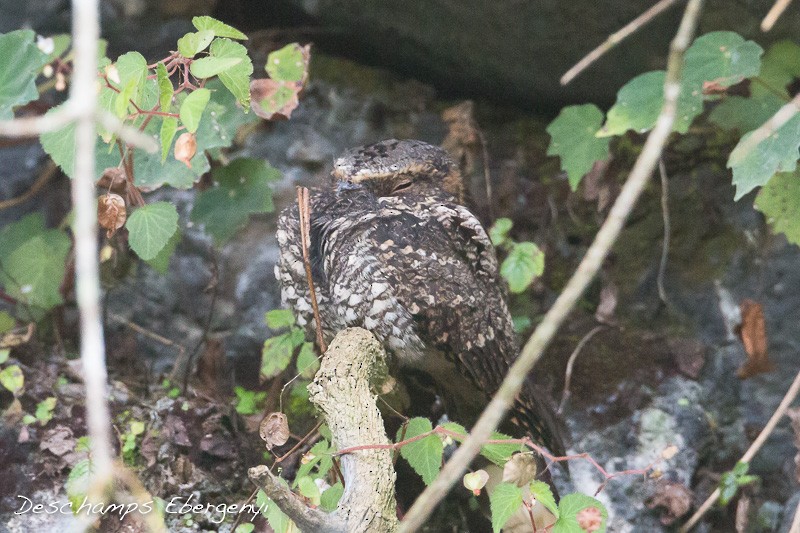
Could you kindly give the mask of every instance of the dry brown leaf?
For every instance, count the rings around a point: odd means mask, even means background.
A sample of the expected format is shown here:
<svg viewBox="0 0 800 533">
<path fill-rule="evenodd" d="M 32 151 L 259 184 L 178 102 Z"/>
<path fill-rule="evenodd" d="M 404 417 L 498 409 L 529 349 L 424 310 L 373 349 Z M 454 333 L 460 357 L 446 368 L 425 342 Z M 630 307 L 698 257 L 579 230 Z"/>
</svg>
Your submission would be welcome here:
<svg viewBox="0 0 800 533">
<path fill-rule="evenodd" d="M 727 88 L 716 81 L 704 81 L 702 87 L 702 95 L 715 95 L 724 94 L 727 92 Z"/>
<path fill-rule="evenodd" d="M 687 513 L 691 508 L 693 496 L 691 490 L 682 484 L 674 481 L 662 480 L 657 485 L 654 494 L 644 503 L 650 508 L 662 507 L 665 511 L 661 517 L 661 522 L 665 525 L 669 525 L 679 518 Z"/>
<path fill-rule="evenodd" d="M 202 388 L 210 397 L 220 398 L 225 388 L 227 373 L 225 372 L 226 362 L 223 345 L 221 340 L 217 338 L 209 338 L 205 348 L 201 354 L 197 364 L 197 374 Z"/>
<path fill-rule="evenodd" d="M 747 354 L 747 361 L 736 371 L 739 378 L 744 379 L 773 370 L 774 366 L 768 357 L 768 347 L 765 320 L 762 305 L 752 300 L 746 299 L 740 303 L 741 323 L 737 331 Z"/>
<path fill-rule="evenodd" d="M 595 313 L 595 319 L 602 324 L 613 326 L 617 324 L 617 320 L 615 316 L 615 311 L 618 301 L 618 288 L 612 281 L 606 280 L 601 290 L 599 303 Z"/>
<path fill-rule="evenodd" d="M 25 344 L 30 340 L 35 329 L 35 325 L 32 321 L 24 328 L 16 328 L 4 334 L 0 340 L 0 349 L 11 348 Z"/>
<path fill-rule="evenodd" d="M 103 190 L 121 195 L 126 194 L 128 183 L 127 177 L 124 169 L 117 167 L 109 167 L 104 170 L 102 176 L 97 180 L 96 184 L 97 188 Z"/>
<path fill-rule="evenodd" d="M 61 456 L 75 449 L 76 442 L 72 430 L 68 427 L 63 425 L 59 425 L 46 431 L 40 443 L 40 449 L 49 451 L 57 456 Z"/>
<path fill-rule="evenodd" d="M 592 533 L 599 530 L 602 524 L 603 518 L 599 509 L 595 507 L 587 507 L 577 513 L 576 518 L 579 527 L 584 531 L 588 533 Z"/>
<path fill-rule="evenodd" d="M 288 441 L 290 434 L 287 418 L 285 414 L 278 412 L 273 412 L 263 419 L 260 425 L 259 432 L 262 439 L 266 442 L 267 448 L 271 449 L 277 446 L 281 446 Z"/>
<path fill-rule="evenodd" d="M 278 81 L 266 78 L 252 80 L 250 85 L 251 101 L 251 108 L 256 115 L 267 120 L 285 120 L 291 117 L 292 112 L 299 106 L 299 94 L 303 88 L 303 84 L 299 82 Z"/>
<path fill-rule="evenodd" d="M 197 148 L 197 144 L 195 135 L 189 132 L 185 132 L 180 135 L 176 141 L 174 149 L 174 155 L 175 159 L 184 163 L 189 168 L 191 168 L 191 159 L 195 155 Z"/>
<path fill-rule="evenodd" d="M 517 453 L 510 458 L 506 463 L 503 469 L 503 474 L 502 481 L 513 483 L 520 487 L 524 486 L 531 482 L 536 477 L 537 471 L 537 464 L 536 459 L 531 453 Z"/>
<path fill-rule="evenodd" d="M 101 195 L 98 199 L 97 210 L 98 224 L 107 230 L 107 237 L 112 237 L 116 231 L 124 225 L 127 218 L 126 208 L 124 199 L 120 195 L 113 193 Z"/>
</svg>

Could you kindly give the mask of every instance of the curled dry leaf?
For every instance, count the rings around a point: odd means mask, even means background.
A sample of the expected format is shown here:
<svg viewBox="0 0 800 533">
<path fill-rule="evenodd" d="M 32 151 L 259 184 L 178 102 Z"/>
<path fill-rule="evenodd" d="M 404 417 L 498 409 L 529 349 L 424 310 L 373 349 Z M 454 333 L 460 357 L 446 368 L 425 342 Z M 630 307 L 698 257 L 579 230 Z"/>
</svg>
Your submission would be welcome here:
<svg viewBox="0 0 800 533">
<path fill-rule="evenodd" d="M 531 482 L 536 477 L 537 471 L 537 464 L 536 459 L 531 453 L 517 453 L 510 458 L 506 463 L 503 469 L 503 474 L 502 481 L 505 482 L 513 483 L 520 487 L 524 486 Z"/>
<path fill-rule="evenodd" d="M 483 487 L 484 487 L 489 479 L 489 475 L 486 471 L 481 469 L 464 475 L 463 480 L 464 487 L 471 491 L 472 491 L 475 496 L 479 496 Z"/>
<path fill-rule="evenodd" d="M 663 459 L 668 460 L 672 458 L 677 454 L 679 450 L 678 446 L 674 445 L 669 445 L 662 451 L 661 456 Z"/>
<path fill-rule="evenodd" d="M 24 328 L 16 328 L 11 331 L 4 334 L 0 339 L 0 349 L 11 348 L 25 344 L 30 340 L 35 329 L 35 323 L 31 322 Z"/>
<path fill-rule="evenodd" d="M 612 281 L 606 280 L 601 290 L 599 303 L 595 313 L 595 319 L 602 324 L 614 326 L 617 322 L 615 315 L 615 311 L 618 303 L 618 288 Z"/>
<path fill-rule="evenodd" d="M 763 309 L 761 304 L 752 300 L 746 299 L 740 303 L 741 323 L 737 331 L 747 354 L 747 361 L 736 371 L 739 378 L 744 379 L 773 370 L 774 366 L 768 357 L 767 337 Z"/>
<path fill-rule="evenodd" d="M 73 451 L 76 445 L 76 439 L 74 438 L 72 430 L 68 427 L 63 425 L 59 425 L 46 431 L 39 445 L 41 450 L 47 450 L 57 456 L 62 456 L 69 452 Z"/>
<path fill-rule="evenodd" d="M 597 507 L 587 507 L 577 513 L 576 518 L 578 525 L 583 531 L 590 533 L 597 531 L 601 528 L 603 519 L 601 512 Z"/>
<path fill-rule="evenodd" d="M 661 522 L 665 525 L 669 525 L 689 511 L 692 504 L 692 491 L 680 483 L 672 481 L 662 480 L 657 485 L 654 493 L 645 503 L 647 507 L 652 509 L 658 507 L 664 508 L 664 512 L 661 517 Z"/>
<path fill-rule="evenodd" d="M 195 135 L 189 132 L 185 132 L 179 136 L 175 143 L 174 152 L 175 159 L 184 163 L 187 167 L 191 168 L 191 160 L 195 155 L 197 148 L 197 144 Z"/>
<path fill-rule="evenodd" d="M 281 446 L 287 442 L 290 435 L 288 420 L 285 414 L 278 412 L 273 412 L 266 416 L 261 422 L 259 432 L 261 437 L 266 443 L 268 449 L 278 446 Z"/>
<path fill-rule="evenodd" d="M 127 218 L 127 214 L 124 200 L 119 194 L 110 193 L 99 196 L 98 200 L 97 213 L 99 225 L 107 230 L 107 237 L 111 237 L 116 231 L 124 225 Z"/>
<path fill-rule="evenodd" d="M 99 180 L 97 180 L 96 185 L 99 189 L 122 195 L 126 194 L 128 185 L 127 176 L 123 168 L 115 167 L 109 167 L 104 170 Z"/>
</svg>

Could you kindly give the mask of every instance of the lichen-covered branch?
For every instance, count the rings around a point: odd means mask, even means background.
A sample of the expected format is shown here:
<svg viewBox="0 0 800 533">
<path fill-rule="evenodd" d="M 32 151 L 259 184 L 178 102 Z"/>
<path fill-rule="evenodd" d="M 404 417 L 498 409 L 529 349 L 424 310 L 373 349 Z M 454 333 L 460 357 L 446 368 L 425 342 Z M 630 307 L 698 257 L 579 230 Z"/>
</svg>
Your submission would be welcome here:
<svg viewBox="0 0 800 533">
<path fill-rule="evenodd" d="M 314 381 L 309 387 L 311 401 L 317 406 L 331 431 L 334 446 L 339 449 L 352 448 L 366 443 L 386 447 L 358 450 L 341 457 L 341 467 L 345 489 L 336 510 L 330 514 L 310 508 L 265 466 L 252 467 L 249 472 L 250 479 L 266 493 L 304 532 L 335 532 L 384 533 L 396 531 L 398 523 L 396 513 L 395 480 L 390 443 L 385 432 L 383 420 L 376 404 L 377 396 L 372 391 L 389 379 L 384 350 L 371 333 L 361 328 L 350 328 L 339 333 L 326 351 Z"/>
<path fill-rule="evenodd" d="M 314 509 L 308 506 L 302 498 L 294 493 L 282 479 L 272 473 L 266 465 L 260 465 L 249 469 L 248 474 L 250 478 L 286 515 L 290 517 L 301 530 L 306 532 L 331 533 L 342 533 L 346 531 L 345 525 L 343 521 L 319 509 Z"/>
<path fill-rule="evenodd" d="M 384 350 L 371 333 L 359 328 L 350 328 L 339 333 L 328 348 L 314 382 L 309 387 L 310 399 L 322 412 L 331 431 L 334 446 L 340 449 L 367 443 L 378 444 L 390 444 L 385 432 L 383 420 L 376 404 L 376 397 L 371 386 L 383 383 L 388 377 Z M 392 463 L 391 451 L 387 449 L 374 449 L 354 452 L 341 458 L 345 489 L 335 514 L 346 522 L 348 531 L 384 533 L 394 531 L 397 526 L 395 491 L 395 474 Z"/>
</svg>

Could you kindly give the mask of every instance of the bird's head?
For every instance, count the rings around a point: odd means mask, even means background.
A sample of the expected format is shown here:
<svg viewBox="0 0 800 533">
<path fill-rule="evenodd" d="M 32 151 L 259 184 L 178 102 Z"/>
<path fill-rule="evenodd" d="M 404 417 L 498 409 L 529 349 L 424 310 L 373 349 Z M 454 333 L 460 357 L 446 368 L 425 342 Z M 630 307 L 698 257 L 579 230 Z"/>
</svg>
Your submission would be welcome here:
<svg viewBox="0 0 800 533">
<path fill-rule="evenodd" d="M 366 189 L 379 197 L 408 195 L 430 195 L 442 191 L 453 195 L 459 203 L 463 202 L 464 191 L 462 178 L 457 166 L 445 150 L 436 146 L 417 140 L 396 140 L 393 139 L 349 150 L 335 160 L 332 176 L 338 191 L 353 189 Z"/>
</svg>

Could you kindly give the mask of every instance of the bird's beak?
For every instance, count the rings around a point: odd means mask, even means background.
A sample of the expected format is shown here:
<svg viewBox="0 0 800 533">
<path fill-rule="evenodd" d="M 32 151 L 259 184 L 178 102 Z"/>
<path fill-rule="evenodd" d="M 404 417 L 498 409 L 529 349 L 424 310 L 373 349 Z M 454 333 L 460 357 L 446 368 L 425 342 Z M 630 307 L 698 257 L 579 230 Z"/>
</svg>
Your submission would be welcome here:
<svg viewBox="0 0 800 533">
<path fill-rule="evenodd" d="M 349 191 L 362 189 L 363 185 L 360 183 L 355 183 L 348 181 L 340 181 L 337 186 L 337 193 L 345 191 Z"/>
</svg>

